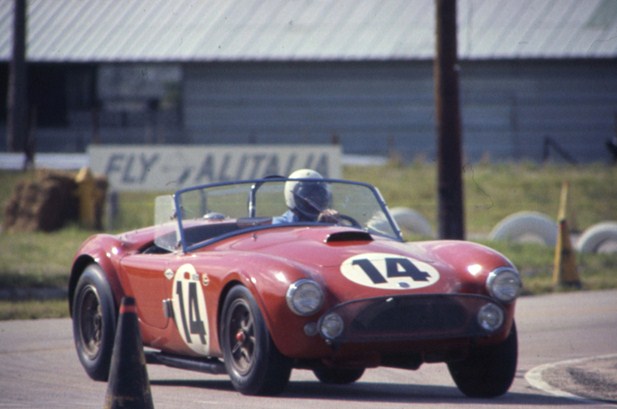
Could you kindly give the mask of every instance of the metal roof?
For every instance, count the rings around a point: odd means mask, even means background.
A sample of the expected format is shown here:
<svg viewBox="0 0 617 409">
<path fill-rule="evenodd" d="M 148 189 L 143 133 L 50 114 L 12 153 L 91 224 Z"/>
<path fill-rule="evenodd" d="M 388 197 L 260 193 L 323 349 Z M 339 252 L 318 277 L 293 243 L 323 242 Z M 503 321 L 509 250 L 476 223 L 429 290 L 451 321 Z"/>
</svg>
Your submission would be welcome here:
<svg viewBox="0 0 617 409">
<path fill-rule="evenodd" d="M 167 61 L 348 60 L 432 59 L 434 54 L 434 0 L 28 0 L 28 26 L 27 57 L 29 61 L 67 62 L 112 61 Z M 458 0 L 458 24 L 459 58 L 464 59 L 561 58 L 617 58 L 617 0 Z M 11 53 L 13 1 L 0 1 L 0 60 L 9 60 Z"/>
</svg>

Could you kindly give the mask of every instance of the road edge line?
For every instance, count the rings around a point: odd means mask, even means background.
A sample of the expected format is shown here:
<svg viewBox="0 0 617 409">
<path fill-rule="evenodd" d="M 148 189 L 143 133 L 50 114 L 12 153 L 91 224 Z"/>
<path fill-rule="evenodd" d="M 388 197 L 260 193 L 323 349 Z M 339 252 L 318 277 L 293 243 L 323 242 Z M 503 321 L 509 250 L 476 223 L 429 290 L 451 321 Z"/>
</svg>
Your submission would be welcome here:
<svg viewBox="0 0 617 409">
<path fill-rule="evenodd" d="M 583 403 L 589 403 L 604 404 L 613 407 L 617 407 L 617 406 L 610 403 L 583 397 L 560 389 L 551 385 L 542 379 L 542 375 L 545 370 L 559 366 L 574 365 L 594 360 L 607 359 L 612 359 L 617 358 L 617 354 L 611 354 L 609 355 L 596 356 L 576 359 L 567 360 L 539 365 L 531 369 L 525 373 L 524 378 L 532 387 L 558 397 L 574 400 Z"/>
</svg>

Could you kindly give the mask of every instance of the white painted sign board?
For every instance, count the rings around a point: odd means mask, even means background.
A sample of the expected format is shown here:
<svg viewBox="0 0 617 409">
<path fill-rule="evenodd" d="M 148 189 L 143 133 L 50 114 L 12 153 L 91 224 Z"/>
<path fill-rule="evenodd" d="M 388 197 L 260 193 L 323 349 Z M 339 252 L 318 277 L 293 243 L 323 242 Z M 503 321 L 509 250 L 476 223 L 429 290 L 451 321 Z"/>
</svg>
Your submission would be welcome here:
<svg viewBox="0 0 617 409">
<path fill-rule="evenodd" d="M 91 145 L 88 151 L 90 158 L 90 165 L 93 172 L 106 175 L 113 191 L 156 191 L 167 192 L 190 186 L 215 182 L 259 178 L 271 175 L 287 176 L 296 169 L 311 168 L 321 173 L 324 177 L 341 178 L 341 148 L 337 145 L 106 145 Z"/>
</svg>

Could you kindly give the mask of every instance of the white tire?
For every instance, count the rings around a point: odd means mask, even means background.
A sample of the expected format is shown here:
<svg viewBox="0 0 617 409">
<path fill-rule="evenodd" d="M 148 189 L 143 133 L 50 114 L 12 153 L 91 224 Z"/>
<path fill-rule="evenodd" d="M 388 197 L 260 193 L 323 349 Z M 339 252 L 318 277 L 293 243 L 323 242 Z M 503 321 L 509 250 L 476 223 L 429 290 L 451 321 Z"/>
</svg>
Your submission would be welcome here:
<svg viewBox="0 0 617 409">
<path fill-rule="evenodd" d="M 558 224 L 552 219 L 543 213 L 528 211 L 521 211 L 513 214 L 505 218 L 498 223 L 489 234 L 489 239 L 497 241 L 536 242 L 544 244 L 548 246 L 555 246 L 557 240 L 558 230 Z"/>
<path fill-rule="evenodd" d="M 428 220 L 415 210 L 404 207 L 398 207 L 391 209 L 390 213 L 399 227 L 404 230 L 407 230 L 422 236 L 433 238 L 434 234 L 432 227 Z"/>
<path fill-rule="evenodd" d="M 597 223 L 586 229 L 580 237 L 577 243 L 577 247 L 578 251 L 586 253 L 612 253 L 617 252 L 617 222 L 611 221 Z"/>
</svg>

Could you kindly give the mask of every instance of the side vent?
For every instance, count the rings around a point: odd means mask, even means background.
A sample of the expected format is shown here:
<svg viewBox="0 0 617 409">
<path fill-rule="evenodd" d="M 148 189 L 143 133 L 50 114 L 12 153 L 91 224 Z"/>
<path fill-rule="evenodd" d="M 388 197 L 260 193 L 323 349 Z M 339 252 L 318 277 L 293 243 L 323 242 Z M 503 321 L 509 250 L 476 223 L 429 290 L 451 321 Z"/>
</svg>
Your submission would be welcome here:
<svg viewBox="0 0 617 409">
<path fill-rule="evenodd" d="M 166 318 L 174 318 L 174 316 L 173 303 L 171 299 L 165 299 L 162 301 L 163 313 Z"/>
<path fill-rule="evenodd" d="M 326 238 L 325 242 L 328 243 L 349 242 L 356 241 L 372 241 L 373 239 L 369 233 L 361 231 L 345 231 L 341 232 L 338 232 L 331 234 Z"/>
</svg>

